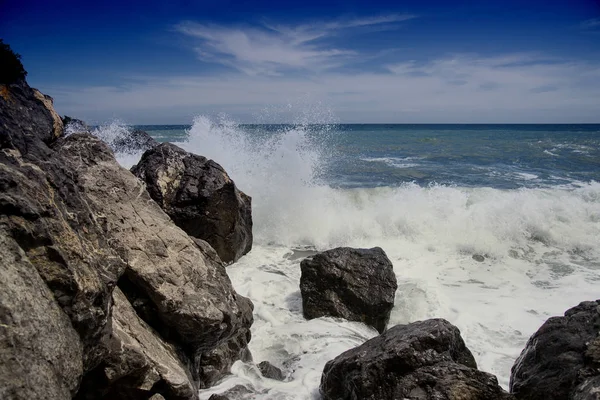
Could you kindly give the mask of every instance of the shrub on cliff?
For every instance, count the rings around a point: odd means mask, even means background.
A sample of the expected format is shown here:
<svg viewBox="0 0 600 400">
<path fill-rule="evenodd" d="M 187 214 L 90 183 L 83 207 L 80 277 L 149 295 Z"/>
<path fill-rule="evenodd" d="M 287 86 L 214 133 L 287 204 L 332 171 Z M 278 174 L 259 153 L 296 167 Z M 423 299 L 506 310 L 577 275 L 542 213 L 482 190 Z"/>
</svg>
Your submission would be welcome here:
<svg viewBox="0 0 600 400">
<path fill-rule="evenodd" d="M 0 39 L 0 84 L 10 84 L 25 78 L 27 74 L 20 60 L 21 56 L 13 52 L 9 45 L 4 43 L 2 39 Z"/>
</svg>

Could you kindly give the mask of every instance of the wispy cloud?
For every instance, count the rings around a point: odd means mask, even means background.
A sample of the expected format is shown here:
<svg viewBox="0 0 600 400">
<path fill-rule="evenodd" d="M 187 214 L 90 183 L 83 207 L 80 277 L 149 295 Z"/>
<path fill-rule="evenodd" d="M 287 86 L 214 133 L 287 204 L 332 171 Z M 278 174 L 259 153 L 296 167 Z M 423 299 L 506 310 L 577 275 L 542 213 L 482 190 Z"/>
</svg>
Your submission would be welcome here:
<svg viewBox="0 0 600 400">
<path fill-rule="evenodd" d="M 339 48 L 324 44 L 324 40 L 348 31 L 370 27 L 377 27 L 388 29 L 396 24 L 415 17 L 411 15 L 395 15 L 339 20 L 296 25 L 264 24 L 257 27 L 233 27 L 210 24 L 204 24 L 188 21 L 177 24 L 176 31 L 198 40 L 195 50 L 199 58 L 205 61 L 214 62 L 231 67 L 250 75 L 280 75 L 285 72 L 298 70 L 323 71 L 337 67 L 359 54 L 350 48 Z"/>
<path fill-rule="evenodd" d="M 262 109 L 290 109 L 286 106 L 302 98 L 310 98 L 317 104 L 325 104 L 344 122 L 598 122 L 597 110 L 600 99 L 600 63 L 594 62 L 549 59 L 540 55 L 524 54 L 511 54 L 494 57 L 484 57 L 470 54 L 443 57 L 425 62 L 409 61 L 388 66 L 388 71 L 378 73 L 365 71 L 356 73 L 329 71 L 311 77 L 295 75 L 278 77 L 252 76 L 241 74 L 220 75 L 212 77 L 183 76 L 173 77 L 144 77 L 127 89 L 104 87 L 76 88 L 42 88 L 53 95 L 59 112 L 87 118 L 94 122 L 101 122 L 100 115 L 112 115 L 116 109 L 120 116 L 132 122 L 159 123 L 189 122 L 194 115 L 225 111 L 241 122 L 257 122 L 253 115 L 260 114 Z M 268 122 L 287 122 L 286 118 L 272 113 Z M 141 113 L 152 117 L 142 121 L 134 118 Z"/>
</svg>

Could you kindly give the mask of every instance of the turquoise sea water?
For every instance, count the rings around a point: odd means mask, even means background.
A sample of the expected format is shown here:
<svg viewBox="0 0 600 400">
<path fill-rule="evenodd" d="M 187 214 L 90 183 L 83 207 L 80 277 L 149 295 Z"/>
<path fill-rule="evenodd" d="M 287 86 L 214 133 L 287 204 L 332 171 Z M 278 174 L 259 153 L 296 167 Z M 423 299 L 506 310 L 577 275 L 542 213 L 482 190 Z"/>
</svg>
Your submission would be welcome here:
<svg viewBox="0 0 600 400">
<path fill-rule="evenodd" d="M 349 125 L 310 125 L 302 127 L 311 139 L 313 146 L 318 147 L 323 154 L 321 176 L 328 185 L 343 187 L 365 187 L 392 186 L 407 182 L 415 182 L 420 185 L 441 184 L 474 187 L 486 186 L 507 189 L 571 184 L 577 182 L 600 181 L 600 125 L 594 124 L 576 125 L 454 125 L 353 124 Z M 191 126 L 154 126 L 138 126 L 160 141 L 185 141 Z M 255 138 L 272 136 L 297 128 L 292 125 L 238 125 L 238 129 Z"/>
</svg>

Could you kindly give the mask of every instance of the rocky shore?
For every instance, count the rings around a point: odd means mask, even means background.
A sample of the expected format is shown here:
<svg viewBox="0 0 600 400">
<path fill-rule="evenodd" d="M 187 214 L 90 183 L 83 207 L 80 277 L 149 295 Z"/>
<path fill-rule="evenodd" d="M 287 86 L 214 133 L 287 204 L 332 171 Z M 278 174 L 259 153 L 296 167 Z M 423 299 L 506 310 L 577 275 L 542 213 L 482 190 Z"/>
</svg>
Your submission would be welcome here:
<svg viewBox="0 0 600 400">
<path fill-rule="evenodd" d="M 252 249 L 251 197 L 240 191 L 219 163 L 187 152 L 170 143 L 160 144 L 140 130 L 107 143 L 92 135 L 83 121 L 61 119 L 52 104 L 52 99 L 27 85 L 24 73 L 10 73 L 0 79 L 0 399 L 198 399 L 198 390 L 216 384 L 237 360 L 252 363 L 249 345 L 253 320 L 253 302 L 235 292 L 225 268 Z M 381 334 L 327 362 L 319 388 L 323 399 L 517 400 L 600 399 L 600 301 L 585 302 L 567 311 L 564 317 L 551 318 L 533 335 L 512 369 L 510 394 L 502 389 L 494 376 L 479 370 L 457 327 L 440 318 L 387 327 L 397 286 L 392 264 L 382 249 L 337 248 L 303 259 L 300 287 L 306 319 L 328 316 L 366 323 Z M 130 172 L 116 163 L 114 148 L 146 150 L 139 163 Z M 254 398 L 253 389 L 241 385 L 211 399 Z M 272 380 L 285 380 L 283 372 L 265 360 L 256 369 Z M 15 64 L 14 55 L 4 49 L 1 56 Z"/>
</svg>

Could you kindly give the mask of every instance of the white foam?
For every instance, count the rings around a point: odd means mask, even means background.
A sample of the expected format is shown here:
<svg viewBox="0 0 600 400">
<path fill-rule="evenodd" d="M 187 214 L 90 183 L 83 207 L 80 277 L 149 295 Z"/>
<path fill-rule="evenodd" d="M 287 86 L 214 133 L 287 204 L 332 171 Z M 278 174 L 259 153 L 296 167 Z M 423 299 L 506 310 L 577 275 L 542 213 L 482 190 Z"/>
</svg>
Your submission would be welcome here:
<svg viewBox="0 0 600 400">
<path fill-rule="evenodd" d="M 299 288 L 299 260 L 289 256 L 290 249 L 303 246 L 322 250 L 343 245 L 359 247 L 382 246 L 393 263 L 399 286 L 390 324 L 405 323 L 432 317 L 444 317 L 459 327 L 480 368 L 497 375 L 501 384 L 507 388 L 510 368 L 531 334 L 550 316 L 559 314 L 582 301 L 597 299 L 600 276 L 600 183 L 591 182 L 552 188 L 505 190 L 434 185 L 427 187 L 409 184 L 393 188 L 357 189 L 333 189 L 318 182 L 324 155 L 315 138 L 300 127 L 271 136 L 250 136 L 232 124 L 216 124 L 205 118 L 198 118 L 191 129 L 189 142 L 179 144 L 190 151 L 214 159 L 223 165 L 239 187 L 252 197 L 255 241 L 252 251 L 227 270 L 237 291 L 251 298 L 255 305 L 255 320 L 250 348 L 256 362 L 268 360 L 288 373 L 288 382 L 276 383 L 259 376 L 250 364 L 237 363 L 230 376 L 217 387 L 200 393 L 203 399 L 242 382 L 262 392 L 254 398 L 269 399 L 317 399 L 321 371 L 325 363 L 340 353 L 372 337 L 376 332 L 359 324 L 329 319 L 305 321 L 302 316 Z M 475 254 L 485 256 L 483 263 L 473 260 Z"/>
</svg>

